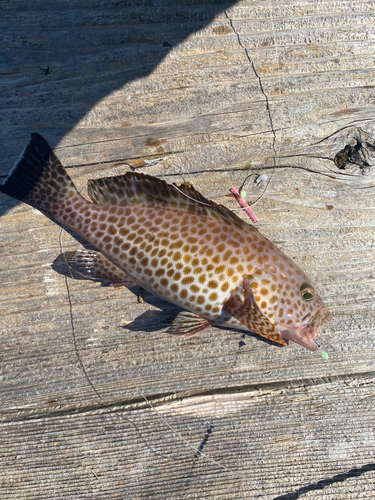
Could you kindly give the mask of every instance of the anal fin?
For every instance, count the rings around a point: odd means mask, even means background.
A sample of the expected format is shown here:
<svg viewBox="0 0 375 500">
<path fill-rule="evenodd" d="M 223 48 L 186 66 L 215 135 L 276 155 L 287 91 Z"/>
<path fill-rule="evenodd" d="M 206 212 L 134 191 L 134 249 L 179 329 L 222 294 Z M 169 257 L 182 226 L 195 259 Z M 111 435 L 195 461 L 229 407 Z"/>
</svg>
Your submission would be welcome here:
<svg viewBox="0 0 375 500">
<path fill-rule="evenodd" d="M 72 252 L 68 260 L 68 263 L 71 268 L 83 276 L 90 279 L 94 279 L 106 282 L 110 282 L 112 286 L 116 287 L 120 286 L 124 286 L 128 287 L 136 285 L 136 282 L 120 269 L 111 262 L 99 252 L 90 250 L 77 250 Z"/>
<path fill-rule="evenodd" d="M 194 313 L 186 311 L 181 311 L 177 316 L 170 327 L 166 332 L 173 335 L 181 335 L 185 337 L 191 337 L 200 333 L 207 328 L 211 326 L 211 323 L 207 320 Z"/>
</svg>

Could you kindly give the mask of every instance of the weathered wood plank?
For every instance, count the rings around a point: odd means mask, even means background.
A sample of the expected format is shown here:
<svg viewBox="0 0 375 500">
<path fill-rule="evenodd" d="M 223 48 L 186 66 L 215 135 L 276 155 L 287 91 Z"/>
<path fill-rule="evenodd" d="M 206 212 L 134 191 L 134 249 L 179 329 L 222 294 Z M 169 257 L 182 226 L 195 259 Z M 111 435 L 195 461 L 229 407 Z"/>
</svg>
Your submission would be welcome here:
<svg viewBox="0 0 375 500">
<path fill-rule="evenodd" d="M 178 309 L 146 293 L 144 303 L 137 302 L 137 290 L 116 290 L 83 280 L 72 279 L 59 255 L 81 244 L 35 210 L 1 195 L 0 279 L 1 405 L 3 452 L 0 461 L 2 498 L 253 498 L 267 500 L 294 498 L 369 498 L 374 488 L 373 446 L 374 300 L 375 289 L 374 216 L 374 12 L 373 1 L 241 1 L 234 5 L 200 0 L 107 3 L 97 0 L 51 4 L 35 0 L 31 10 L 28 2 L 1 2 L 1 108 L 2 112 L 0 175 L 5 175 L 35 129 L 47 137 L 83 192 L 88 178 L 120 174 L 132 167 L 177 182 L 188 179 L 208 197 L 235 209 L 235 201 L 227 196 L 229 188 L 244 185 L 251 202 L 264 192 L 252 182 L 261 172 L 273 178 L 265 194 L 255 206 L 261 232 L 274 241 L 309 273 L 334 317 L 319 339 L 330 357 L 327 362 L 294 344 L 282 349 L 240 332 L 214 328 L 191 340 L 171 337 L 165 334 Z M 232 471 L 226 471 L 192 450 L 177 433 Z M 159 414 L 147 407 L 143 394 L 153 402 Z"/>
<path fill-rule="evenodd" d="M 47 135 L 52 144 L 77 145 L 60 151 L 65 164 L 72 165 L 121 160 L 164 152 L 170 154 L 189 149 L 188 164 L 183 166 L 194 171 L 207 165 L 231 168 L 234 162 L 242 165 L 261 164 L 272 154 L 269 116 L 265 111 L 265 97 L 247 55 L 253 63 L 271 107 L 273 123 L 281 144 L 289 151 L 326 137 L 351 123 L 353 116 L 363 110 L 368 121 L 374 78 L 372 51 L 373 26 L 371 2 L 360 2 L 353 13 L 350 2 L 326 2 L 308 6 L 308 17 L 305 2 L 294 2 L 279 11 L 276 3 L 272 8 L 274 20 L 270 20 L 270 5 L 264 2 L 243 2 L 220 14 L 212 25 L 204 26 L 213 9 L 221 10 L 226 7 L 173 6 L 174 20 L 171 24 L 182 29 L 180 42 L 187 34 L 186 28 L 198 32 L 183 43 L 171 40 L 173 47 L 163 47 L 164 33 L 161 26 L 169 20 L 171 5 L 162 16 L 163 9 L 154 9 L 155 20 L 149 25 L 150 7 L 117 7 L 94 14 L 81 6 L 76 10 L 49 12 L 35 10 L 30 18 L 22 13 L 3 41 L 8 44 L 5 62 L 11 76 L 4 75 L 3 116 L 4 124 L 1 156 L 4 160 L 3 174 L 18 155 L 29 135 L 28 123 Z M 32 20 L 36 23 L 35 31 L 30 35 L 23 24 Z M 38 66 L 50 67 L 51 73 L 45 76 Z M 185 25 L 188 10 L 194 22 Z M 129 42 L 129 29 L 134 39 Z M 250 49 L 246 56 L 243 46 Z"/>
<path fill-rule="evenodd" d="M 45 418 L 4 421 L 1 438 L 6 446 L 2 461 L 5 473 L 2 480 L 2 498 L 13 498 L 16 490 L 18 498 L 40 498 L 41 486 L 44 498 L 143 498 L 171 498 L 260 499 L 264 500 L 308 498 L 371 498 L 375 485 L 375 466 L 373 458 L 373 429 L 367 425 L 373 418 L 374 378 L 345 378 L 315 385 L 293 386 L 201 396 L 174 402 L 157 401 L 154 411 L 134 405 L 116 405 L 109 408 L 82 412 L 67 412 Z M 232 472 L 204 459 L 197 450 L 207 454 Z M 357 425 L 348 426 L 348 419 Z"/>
<path fill-rule="evenodd" d="M 52 344 L 56 353 L 44 360 L 56 385 L 55 399 L 59 407 L 60 403 L 57 393 L 62 391 L 62 397 L 74 379 L 77 384 L 77 395 L 82 403 L 92 398 L 92 390 L 82 375 L 74 348 L 71 315 L 73 319 L 78 351 L 95 375 L 95 387 L 102 394 L 101 383 L 105 385 L 106 399 L 131 398 L 133 385 L 121 360 L 131 359 L 132 372 L 147 395 L 177 391 L 189 391 L 191 387 L 215 388 L 230 385 L 238 386 L 308 378 L 311 373 L 319 377 L 336 374 L 372 371 L 375 353 L 373 339 L 369 338 L 374 311 L 374 254 L 372 250 L 374 229 L 365 225 L 375 209 L 367 207 L 360 190 L 350 199 L 357 204 L 351 209 L 346 206 L 347 192 L 338 190 L 336 181 L 325 177 L 319 183 L 311 173 L 298 172 L 291 179 L 288 172 L 278 172 L 278 185 L 269 191 L 257 214 L 265 221 L 261 231 L 275 241 L 305 269 L 322 291 L 322 296 L 336 318 L 320 337 L 331 356 L 329 363 L 294 345 L 286 349 L 266 345 L 258 340 L 246 339 L 247 348 L 238 346 L 243 334 L 214 328 L 197 339 L 183 340 L 164 334 L 178 309 L 146 293 L 146 305 L 137 304 L 136 294 L 124 289 L 114 290 L 83 280 L 64 279 L 50 264 L 63 252 L 79 246 L 65 233 L 60 244 L 61 229 L 35 210 L 18 206 L 3 218 L 3 224 L 17 222 L 17 213 L 28 226 L 21 232 L 20 226 L 2 234 L 8 258 L 4 255 L 3 292 L 7 308 L 2 317 L 5 344 L 9 330 L 18 335 L 25 334 L 17 342 L 25 342 L 24 350 L 11 351 L 12 356 L 38 357 Z M 239 183 L 244 173 L 232 172 L 215 178 L 211 172 L 198 176 L 203 186 L 215 186 L 204 193 L 218 201 L 227 201 L 219 186 Z M 41 387 L 32 404 L 37 407 L 50 398 L 50 392 L 47 386 L 45 394 Z M 46 374 L 29 365 L 30 372 L 23 375 L 31 382 L 33 375 L 45 379 Z M 66 373 L 58 368 L 61 364 L 72 365 L 71 380 L 67 380 Z M 327 192 L 331 201 L 334 192 L 339 204 L 327 211 Z M 17 406 L 17 402 L 8 396 L 6 405 Z M 315 189 L 314 210 L 308 200 Z M 270 372 L 269 363 L 271 359 L 279 360 Z M 355 218 L 355 223 L 349 226 L 348 221 Z M 145 319 L 136 320 L 144 312 Z M 14 383 L 19 387 L 20 381 L 18 377 Z M 15 393 L 11 384 L 8 392 Z M 70 311 L 69 296 L 73 304 Z"/>
</svg>

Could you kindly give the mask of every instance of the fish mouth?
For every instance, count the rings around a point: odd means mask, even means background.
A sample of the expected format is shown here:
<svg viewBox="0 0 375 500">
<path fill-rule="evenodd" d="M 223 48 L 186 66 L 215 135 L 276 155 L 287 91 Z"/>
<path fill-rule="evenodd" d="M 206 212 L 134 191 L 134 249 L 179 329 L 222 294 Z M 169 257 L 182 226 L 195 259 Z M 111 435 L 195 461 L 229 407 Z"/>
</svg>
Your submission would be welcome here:
<svg viewBox="0 0 375 500">
<path fill-rule="evenodd" d="M 314 352 L 318 350 L 319 346 L 315 341 L 319 334 L 322 328 L 332 317 L 328 310 L 321 307 L 311 319 L 310 313 L 304 317 L 299 327 L 280 331 L 280 335 L 286 340 L 290 340 Z"/>
<path fill-rule="evenodd" d="M 319 346 L 314 339 L 318 336 L 319 332 L 317 332 L 314 336 L 310 336 L 305 333 L 305 331 L 301 331 L 301 328 L 297 329 L 291 329 L 280 331 L 280 334 L 284 340 L 290 340 L 308 349 L 313 352 L 317 351 Z"/>
</svg>

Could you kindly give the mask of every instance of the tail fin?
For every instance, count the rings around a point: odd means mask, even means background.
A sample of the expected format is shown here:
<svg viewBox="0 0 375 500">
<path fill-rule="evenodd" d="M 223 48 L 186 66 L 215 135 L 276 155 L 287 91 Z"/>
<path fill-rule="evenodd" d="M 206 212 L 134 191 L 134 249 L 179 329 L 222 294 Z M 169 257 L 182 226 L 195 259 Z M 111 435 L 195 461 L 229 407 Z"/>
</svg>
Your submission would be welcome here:
<svg viewBox="0 0 375 500">
<path fill-rule="evenodd" d="M 26 203 L 38 209 L 47 215 L 59 220 L 59 214 L 63 206 L 76 195 L 80 196 L 69 176 L 59 160 L 45 139 L 37 133 L 32 133 L 30 141 L 16 162 L 3 183 L 0 187 L 0 191 Z"/>
</svg>

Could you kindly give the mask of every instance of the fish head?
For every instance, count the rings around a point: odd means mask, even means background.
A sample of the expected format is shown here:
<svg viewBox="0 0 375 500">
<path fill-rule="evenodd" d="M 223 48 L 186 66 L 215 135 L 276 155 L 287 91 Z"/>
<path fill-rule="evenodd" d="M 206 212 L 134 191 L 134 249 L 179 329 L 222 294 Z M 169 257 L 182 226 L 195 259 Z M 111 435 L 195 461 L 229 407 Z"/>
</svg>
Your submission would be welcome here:
<svg viewBox="0 0 375 500">
<path fill-rule="evenodd" d="M 279 323 L 279 331 L 282 337 L 286 340 L 290 340 L 305 347 L 314 352 L 319 348 L 315 340 L 320 333 L 323 327 L 332 318 L 331 314 L 325 306 L 322 300 L 310 283 L 305 282 L 300 285 L 299 290 L 300 298 L 294 305 L 293 311 L 287 309 L 284 315 L 284 319 L 283 324 Z"/>
<path fill-rule="evenodd" d="M 321 331 L 323 326 L 331 319 L 331 315 L 308 278 L 289 258 L 285 265 L 285 272 L 280 273 L 277 269 L 271 267 L 259 270 L 252 275 L 247 277 L 249 294 L 248 305 L 255 304 L 273 325 L 283 339 L 292 341 L 303 346 L 312 351 L 316 351 L 319 347 L 315 341 Z"/>
</svg>

